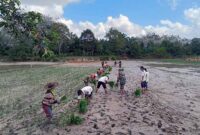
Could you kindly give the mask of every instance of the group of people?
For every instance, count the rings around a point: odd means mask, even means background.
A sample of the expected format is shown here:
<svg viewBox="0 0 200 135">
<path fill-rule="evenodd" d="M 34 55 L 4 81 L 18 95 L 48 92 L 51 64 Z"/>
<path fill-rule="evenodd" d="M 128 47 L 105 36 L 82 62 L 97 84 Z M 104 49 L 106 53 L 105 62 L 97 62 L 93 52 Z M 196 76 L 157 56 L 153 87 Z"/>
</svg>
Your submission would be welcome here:
<svg viewBox="0 0 200 135">
<path fill-rule="evenodd" d="M 119 68 L 123 67 L 122 66 L 122 62 L 120 61 L 117 63 L 116 59 L 114 63 L 115 68 L 117 65 L 118 64 L 119 64 Z"/>
<path fill-rule="evenodd" d="M 98 69 L 96 73 L 91 74 L 88 76 L 83 80 L 85 85 L 85 87 L 81 88 L 83 89 L 78 90 L 77 95 L 78 93 L 78 100 L 82 99 L 83 98 L 87 98 L 85 99 L 90 100 L 92 97 L 93 92 L 93 88 L 90 86 L 89 85 L 90 82 L 98 80 L 96 81 L 98 81 L 96 89 L 96 94 L 101 86 L 104 88 L 106 95 L 107 93 L 107 85 L 106 85 L 109 79 L 109 76 L 107 75 L 103 75 L 105 72 L 109 67 L 109 64 L 108 66 L 107 62 L 102 61 L 102 67 Z"/>
<path fill-rule="evenodd" d="M 98 81 L 97 85 L 96 86 L 96 93 L 98 93 L 98 91 L 101 86 L 103 87 L 106 94 L 108 93 L 107 88 L 107 84 L 109 80 L 109 76 L 108 75 L 104 75 L 105 71 L 109 68 L 109 65 L 105 61 L 102 65 L 102 67 L 97 70 L 97 72 L 88 76 L 83 80 L 85 85 L 85 86 L 77 91 L 78 101 L 84 98 L 89 101 L 90 101 L 91 98 L 92 100 L 93 90 L 92 86 L 88 85 L 92 82 L 90 81 Z M 56 95 L 55 89 L 58 85 L 58 83 L 56 82 L 52 82 L 45 85 L 46 92 L 42 102 L 42 107 L 48 119 L 51 120 L 51 119 L 53 115 L 52 110 L 52 105 L 55 104 L 60 104 L 60 100 Z M 124 95 L 125 92 L 124 87 L 126 83 L 126 78 L 125 73 L 123 68 L 119 68 L 118 71 L 117 79 L 117 83 L 114 85 L 120 86 L 120 91 L 121 95 Z M 141 87 L 143 91 L 147 90 L 148 86 L 149 78 L 149 73 L 147 70 L 147 69 L 142 66 L 140 68 L 141 72 L 142 70 Z M 120 60 L 120 64 L 121 66 L 121 62 Z"/>
</svg>

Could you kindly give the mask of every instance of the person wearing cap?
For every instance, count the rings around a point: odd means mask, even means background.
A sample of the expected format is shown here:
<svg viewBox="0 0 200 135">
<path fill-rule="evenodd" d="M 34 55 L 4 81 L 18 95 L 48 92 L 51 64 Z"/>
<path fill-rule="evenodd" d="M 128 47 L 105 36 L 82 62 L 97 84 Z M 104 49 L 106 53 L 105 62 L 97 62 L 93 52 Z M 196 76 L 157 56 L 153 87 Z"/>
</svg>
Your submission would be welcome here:
<svg viewBox="0 0 200 135">
<path fill-rule="evenodd" d="M 93 90 L 91 86 L 86 86 L 81 89 L 77 91 L 78 96 L 78 100 L 81 100 L 83 97 L 89 101 L 92 97 Z"/>
<path fill-rule="evenodd" d="M 98 81 L 96 92 L 97 94 L 99 87 L 100 89 L 101 84 L 102 85 L 104 89 L 106 94 L 107 94 L 107 89 L 106 85 L 109 79 L 109 77 L 107 76 L 102 76 L 104 77 L 100 77 Z"/>
<path fill-rule="evenodd" d="M 124 87 L 126 83 L 126 79 L 125 75 L 124 70 L 123 68 L 120 68 L 118 72 L 117 83 L 121 84 L 120 85 L 120 91 L 121 95 L 124 95 Z"/>
<path fill-rule="evenodd" d="M 42 107 L 46 116 L 49 120 L 51 120 L 53 116 L 52 109 L 52 105 L 58 103 L 59 105 L 60 101 L 57 99 L 56 98 L 55 89 L 58 85 L 58 83 L 56 82 L 50 82 L 52 83 L 47 83 L 49 84 L 45 85 L 46 92 L 44 97 L 42 101 Z"/>
</svg>

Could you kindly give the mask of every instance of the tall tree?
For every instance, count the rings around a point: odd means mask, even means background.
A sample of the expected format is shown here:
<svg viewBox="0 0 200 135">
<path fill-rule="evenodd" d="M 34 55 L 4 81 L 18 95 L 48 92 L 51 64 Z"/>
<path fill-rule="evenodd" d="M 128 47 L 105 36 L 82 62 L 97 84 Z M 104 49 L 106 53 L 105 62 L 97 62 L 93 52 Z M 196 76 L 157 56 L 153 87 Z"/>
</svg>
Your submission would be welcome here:
<svg viewBox="0 0 200 135">
<path fill-rule="evenodd" d="M 97 42 L 95 38 L 94 33 L 89 29 L 87 29 L 81 33 L 80 40 L 81 46 L 83 51 L 83 55 L 91 55 L 93 56 L 96 49 L 96 46 Z"/>
<path fill-rule="evenodd" d="M 125 34 L 118 31 L 118 30 L 111 28 L 107 34 L 105 35 L 107 36 L 105 36 L 109 43 L 110 48 L 112 51 L 113 52 L 116 54 L 122 55 L 124 52 L 123 48 L 124 48 L 127 42 L 127 39 Z"/>
</svg>

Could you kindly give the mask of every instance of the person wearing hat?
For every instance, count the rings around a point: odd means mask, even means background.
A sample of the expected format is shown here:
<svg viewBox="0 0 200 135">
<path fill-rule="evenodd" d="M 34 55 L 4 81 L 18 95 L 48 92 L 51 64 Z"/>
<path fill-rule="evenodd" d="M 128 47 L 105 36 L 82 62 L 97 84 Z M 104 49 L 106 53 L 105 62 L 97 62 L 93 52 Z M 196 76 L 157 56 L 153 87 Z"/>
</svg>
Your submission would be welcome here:
<svg viewBox="0 0 200 135">
<path fill-rule="evenodd" d="M 101 84 L 102 85 L 104 89 L 106 94 L 107 94 L 107 89 L 106 85 L 109 79 L 109 77 L 107 76 L 102 76 L 104 77 L 100 77 L 98 81 L 96 92 L 97 94 L 99 87 L 100 89 Z"/>
<path fill-rule="evenodd" d="M 117 83 L 121 84 L 120 85 L 120 92 L 122 96 L 124 93 L 124 87 L 126 83 L 126 79 L 124 71 L 123 67 L 122 69 L 121 67 L 118 71 Z"/>
<path fill-rule="evenodd" d="M 60 101 L 57 99 L 56 98 L 55 89 L 58 85 L 58 83 L 56 82 L 52 82 L 45 85 L 46 92 L 43 100 L 42 101 L 42 107 L 46 116 L 49 120 L 51 120 L 53 116 L 52 109 L 52 105 L 58 103 L 59 105 Z"/>
<path fill-rule="evenodd" d="M 91 86 L 86 86 L 81 89 L 77 91 L 78 96 L 78 100 L 81 100 L 83 97 L 89 101 L 92 97 L 93 90 Z"/>
</svg>

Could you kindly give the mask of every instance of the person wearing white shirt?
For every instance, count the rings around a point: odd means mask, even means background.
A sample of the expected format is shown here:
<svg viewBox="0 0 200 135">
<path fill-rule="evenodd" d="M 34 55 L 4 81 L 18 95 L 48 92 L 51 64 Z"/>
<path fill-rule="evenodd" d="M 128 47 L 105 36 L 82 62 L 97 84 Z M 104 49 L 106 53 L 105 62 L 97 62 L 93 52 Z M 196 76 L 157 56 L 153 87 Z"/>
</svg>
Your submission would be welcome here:
<svg viewBox="0 0 200 135">
<path fill-rule="evenodd" d="M 146 74 L 145 69 L 142 65 L 140 68 L 141 72 L 141 86 L 143 92 L 146 86 Z"/>
<path fill-rule="evenodd" d="M 149 73 L 146 68 L 144 68 L 145 72 L 145 81 L 146 85 L 145 83 L 145 88 L 147 91 L 148 87 L 149 77 Z"/>
<path fill-rule="evenodd" d="M 109 77 L 108 76 L 104 76 L 100 78 L 99 78 L 96 91 L 97 94 L 98 90 L 100 87 L 102 85 L 104 89 L 106 94 L 107 94 L 107 89 L 106 84 L 109 79 Z"/>
<path fill-rule="evenodd" d="M 78 100 L 82 99 L 82 97 L 86 98 L 88 100 L 92 98 L 92 94 L 93 90 L 91 86 L 86 86 L 82 88 L 83 89 L 78 90 L 77 95 L 78 93 Z"/>
</svg>

